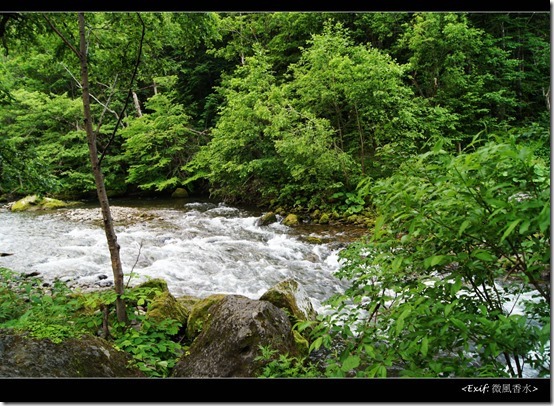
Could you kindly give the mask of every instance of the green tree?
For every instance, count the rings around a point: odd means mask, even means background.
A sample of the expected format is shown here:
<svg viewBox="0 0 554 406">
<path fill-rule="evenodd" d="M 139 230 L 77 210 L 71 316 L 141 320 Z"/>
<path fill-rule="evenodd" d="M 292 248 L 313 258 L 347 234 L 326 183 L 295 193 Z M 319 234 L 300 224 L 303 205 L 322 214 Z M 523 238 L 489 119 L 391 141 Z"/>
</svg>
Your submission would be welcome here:
<svg viewBox="0 0 554 406">
<path fill-rule="evenodd" d="M 276 185 L 280 181 L 282 168 L 277 159 L 273 140 L 265 132 L 270 123 L 268 113 L 272 105 L 271 94 L 275 85 L 275 79 L 272 74 L 270 64 L 261 49 L 255 57 L 247 57 L 245 65 L 238 67 L 234 75 L 225 79 L 218 90 L 225 100 L 220 110 L 218 122 L 212 132 L 212 137 L 207 145 L 202 147 L 185 169 L 190 173 L 197 174 L 187 180 L 191 182 L 200 177 L 205 177 L 210 181 L 213 196 L 236 202 L 255 202 L 267 199 L 266 192 L 268 185 Z"/>
<path fill-rule="evenodd" d="M 471 140 L 471 135 L 481 131 L 503 130 L 517 119 L 522 120 L 522 116 L 517 113 L 518 106 L 526 102 L 522 98 L 522 91 L 513 85 L 521 81 L 523 73 L 518 67 L 519 63 L 509 48 L 501 45 L 506 42 L 506 38 L 496 37 L 475 26 L 471 22 L 479 17 L 472 14 L 462 13 L 416 13 L 398 44 L 398 48 L 409 55 L 409 69 L 413 86 L 417 93 L 430 101 L 432 105 L 444 107 L 456 117 L 453 127 L 444 135 L 452 140 L 460 152 Z M 546 91 L 548 79 L 547 70 L 542 70 L 543 82 L 528 94 Z M 543 45 L 542 52 L 530 51 L 542 66 L 545 62 Z M 501 18 L 497 16 L 486 19 Z"/>
<path fill-rule="evenodd" d="M 396 167 L 396 162 L 390 161 L 390 156 L 383 160 L 379 158 L 379 150 L 391 146 L 404 156 L 416 154 L 429 140 L 441 135 L 441 129 L 450 126 L 451 117 L 444 109 L 431 107 L 421 98 L 416 97 L 408 86 L 404 85 L 405 67 L 398 64 L 387 54 L 369 46 L 353 44 L 348 32 L 340 23 L 334 26 L 327 24 L 322 34 L 314 35 L 302 54 L 301 60 L 291 67 L 293 79 L 290 84 L 294 105 L 310 111 L 318 117 L 328 119 L 334 129 L 334 141 L 336 146 L 350 155 L 357 158 L 362 174 L 373 174 L 380 177 L 379 172 L 385 172 L 384 167 Z M 354 175 L 354 186 L 359 180 Z"/>
<path fill-rule="evenodd" d="M 186 126 L 190 118 L 184 111 L 183 106 L 174 102 L 175 92 L 171 90 L 167 93 L 159 93 L 153 96 L 146 102 L 145 106 L 147 113 L 140 117 L 128 119 L 128 125 L 120 133 L 125 140 L 123 145 L 125 162 L 129 166 L 127 182 L 142 189 L 162 191 L 180 186 L 186 177 L 181 168 L 187 164 L 200 145 L 204 143 L 203 134 Z M 171 89 L 176 81 L 176 77 L 157 78 L 156 82 L 161 86 Z"/>
</svg>

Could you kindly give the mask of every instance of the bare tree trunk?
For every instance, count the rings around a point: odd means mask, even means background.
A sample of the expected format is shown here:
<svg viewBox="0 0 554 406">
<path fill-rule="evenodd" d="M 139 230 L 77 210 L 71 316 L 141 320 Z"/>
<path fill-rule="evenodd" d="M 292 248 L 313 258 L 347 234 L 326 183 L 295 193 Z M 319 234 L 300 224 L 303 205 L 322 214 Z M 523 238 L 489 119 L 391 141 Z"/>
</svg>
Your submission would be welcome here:
<svg viewBox="0 0 554 406">
<path fill-rule="evenodd" d="M 96 135 L 93 129 L 90 105 L 90 99 L 88 77 L 87 47 L 85 35 L 85 20 L 84 13 L 78 13 L 79 23 L 80 47 L 79 57 L 81 68 L 82 94 L 84 113 L 84 121 L 90 155 L 90 159 L 94 176 L 98 197 L 102 212 L 104 228 L 110 253 L 113 273 L 115 290 L 117 295 L 116 304 L 117 319 L 121 322 L 128 322 L 127 317 L 125 303 L 121 296 L 124 294 L 124 276 L 120 256 L 120 248 L 114 228 L 103 176 L 99 162 L 96 141 Z"/>
<path fill-rule="evenodd" d="M 137 94 L 133 91 L 132 94 L 133 99 L 135 107 L 137 114 L 138 117 L 142 117 L 142 113 L 141 110 L 140 105 Z"/>
</svg>

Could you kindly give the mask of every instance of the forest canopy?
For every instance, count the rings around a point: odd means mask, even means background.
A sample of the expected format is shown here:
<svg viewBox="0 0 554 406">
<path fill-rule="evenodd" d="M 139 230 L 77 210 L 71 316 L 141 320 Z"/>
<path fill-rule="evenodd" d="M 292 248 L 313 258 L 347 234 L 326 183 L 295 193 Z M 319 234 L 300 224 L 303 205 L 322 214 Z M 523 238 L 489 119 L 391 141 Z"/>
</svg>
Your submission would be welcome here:
<svg viewBox="0 0 554 406">
<path fill-rule="evenodd" d="M 543 158 L 549 159 L 550 46 L 548 13 L 326 13 L 311 12 L 233 13 L 139 13 L 146 27 L 143 43 L 137 13 L 89 13 L 87 17 L 92 108 L 107 187 L 113 194 L 166 193 L 183 186 L 193 194 L 213 196 L 229 202 L 313 208 L 349 209 L 348 196 L 363 195 L 359 185 L 391 175 L 401 161 L 427 151 L 439 141 L 446 152 L 459 153 L 472 148 L 474 136 L 516 133 L 518 141 L 535 144 Z M 86 198 L 95 188 L 86 160 L 78 65 L 59 36 L 47 24 L 53 21 L 66 38 L 77 38 L 76 17 L 71 13 L 47 13 L 48 20 L 36 13 L 3 15 L 4 28 L 1 79 L 0 193 L 10 195 L 41 193 Z M 137 57 L 140 61 L 136 80 L 128 87 Z M 129 91 L 135 103 L 124 104 Z"/>
</svg>

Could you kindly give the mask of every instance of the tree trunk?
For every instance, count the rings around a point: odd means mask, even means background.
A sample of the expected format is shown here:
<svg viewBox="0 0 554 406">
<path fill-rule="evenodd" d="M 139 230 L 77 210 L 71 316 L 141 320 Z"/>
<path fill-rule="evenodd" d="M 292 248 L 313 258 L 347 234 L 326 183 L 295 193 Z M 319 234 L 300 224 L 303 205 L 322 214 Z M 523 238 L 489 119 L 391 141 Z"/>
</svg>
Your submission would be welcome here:
<svg viewBox="0 0 554 406">
<path fill-rule="evenodd" d="M 120 248 L 114 228 L 103 176 L 99 162 L 96 141 L 96 135 L 93 131 L 88 78 L 88 71 L 87 48 L 85 33 L 85 20 L 84 13 L 78 13 L 79 25 L 80 45 L 79 56 L 81 68 L 82 94 L 84 113 L 84 121 L 90 155 L 90 159 L 94 176 L 98 197 L 102 212 L 104 228 L 110 253 L 113 273 L 115 290 L 117 295 L 116 304 L 117 321 L 127 323 L 127 317 L 125 303 L 121 296 L 124 294 L 124 278 L 120 256 Z"/>
</svg>

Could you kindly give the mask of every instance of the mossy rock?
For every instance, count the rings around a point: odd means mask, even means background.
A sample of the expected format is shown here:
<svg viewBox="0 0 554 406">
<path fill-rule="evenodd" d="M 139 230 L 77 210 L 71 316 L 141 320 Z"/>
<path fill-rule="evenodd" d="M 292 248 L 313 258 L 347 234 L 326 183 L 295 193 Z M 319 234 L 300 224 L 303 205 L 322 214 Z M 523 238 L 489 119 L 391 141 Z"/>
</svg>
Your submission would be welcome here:
<svg viewBox="0 0 554 406">
<path fill-rule="evenodd" d="M 259 226 L 266 226 L 273 223 L 277 222 L 277 217 L 275 213 L 270 211 L 264 214 L 257 220 L 256 224 Z"/>
<path fill-rule="evenodd" d="M 312 244 L 322 244 L 323 242 L 323 240 L 321 238 L 313 236 L 307 236 L 306 238 L 305 236 L 305 241 Z"/>
<path fill-rule="evenodd" d="M 147 288 L 151 288 L 156 291 L 164 292 L 168 291 L 168 288 L 167 281 L 161 278 L 155 278 L 148 280 L 132 288 L 133 289 Z"/>
<path fill-rule="evenodd" d="M 291 324 L 301 321 L 312 321 L 316 319 L 317 313 L 303 287 L 295 280 L 291 278 L 287 278 L 273 286 L 264 293 L 259 300 L 263 300 L 268 301 L 285 311 L 290 316 Z"/>
<path fill-rule="evenodd" d="M 290 226 L 296 226 L 299 224 L 299 220 L 297 215 L 292 213 L 286 216 L 283 221 L 283 225 Z"/>
<path fill-rule="evenodd" d="M 67 207 L 73 204 L 64 201 L 52 198 L 46 197 L 41 197 L 37 195 L 31 195 L 23 198 L 13 203 L 11 207 L 11 211 L 15 212 L 28 211 L 51 210 Z"/>
<path fill-rule="evenodd" d="M 187 338 L 193 340 L 206 326 L 209 321 L 211 315 L 209 309 L 228 295 L 225 294 L 213 294 L 196 302 L 189 315 L 187 322 Z"/>
<path fill-rule="evenodd" d="M 173 192 L 171 196 L 174 198 L 185 198 L 189 197 L 189 195 L 186 189 L 182 188 L 176 188 L 174 192 Z"/>
<path fill-rule="evenodd" d="M 198 297 L 194 296 L 190 296 L 186 295 L 188 296 L 184 296 L 178 297 L 176 298 L 179 303 L 186 309 L 190 316 L 190 314 L 195 304 L 201 300 L 203 300 Z"/>
<path fill-rule="evenodd" d="M 51 340 L 46 338 L 41 339 L 32 337 L 27 333 L 21 333 L 8 329 L 0 330 L 0 377 L 70 378 L 143 378 L 145 374 L 131 364 L 132 358 L 129 353 L 115 349 L 111 343 L 101 338 L 90 335 L 85 335 L 78 338 L 69 338 L 60 343 L 55 343 Z"/>
<path fill-rule="evenodd" d="M 144 298 L 151 301 L 155 299 L 159 295 L 169 292 L 168 288 L 167 283 L 164 279 L 160 278 L 153 278 L 133 287 L 129 289 L 129 293 L 135 292 L 141 290 L 143 291 L 145 295 Z"/>
<path fill-rule="evenodd" d="M 151 302 L 148 307 L 146 315 L 148 318 L 156 322 L 160 322 L 166 319 L 171 319 L 179 321 L 184 329 L 185 329 L 190 312 L 178 301 L 175 298 L 169 291 L 165 291 L 156 296 Z"/>
<path fill-rule="evenodd" d="M 319 223 L 322 224 L 328 224 L 330 220 L 330 217 L 328 213 L 323 213 L 319 219 Z"/>
</svg>

